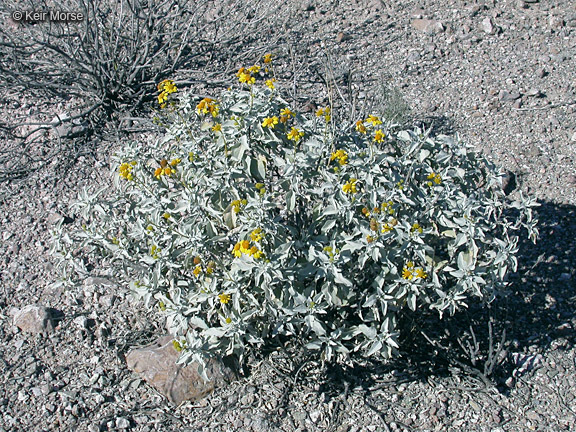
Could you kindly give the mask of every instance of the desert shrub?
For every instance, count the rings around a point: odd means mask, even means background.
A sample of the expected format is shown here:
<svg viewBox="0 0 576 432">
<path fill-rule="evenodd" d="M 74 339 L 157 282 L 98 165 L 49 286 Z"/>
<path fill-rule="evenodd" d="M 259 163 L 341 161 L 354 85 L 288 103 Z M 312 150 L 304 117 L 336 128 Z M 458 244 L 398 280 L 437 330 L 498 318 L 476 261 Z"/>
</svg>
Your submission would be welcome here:
<svg viewBox="0 0 576 432">
<path fill-rule="evenodd" d="M 517 230 L 525 226 L 533 239 L 537 234 L 528 197 L 510 203 L 501 190 L 501 176 L 495 167 L 453 136 L 430 136 L 423 130 L 401 130 L 373 115 L 349 124 L 333 124 L 330 106 L 308 116 L 297 113 L 281 96 L 270 79 L 263 87 L 257 82 L 270 64 L 239 70 L 240 87 L 223 91 L 218 97 L 201 99 L 178 91 L 171 81 L 160 82 L 158 100 L 162 108 L 157 122 L 166 125 L 166 134 L 153 145 L 127 144 L 113 158 L 114 191 L 83 192 L 73 207 L 83 230 L 57 233 L 55 247 L 62 258 L 62 268 L 71 263 L 81 275 L 84 271 L 82 261 L 72 257 L 79 253 L 101 255 L 137 296 L 166 316 L 167 326 L 184 363 L 211 355 L 236 354 L 242 362 L 245 353 L 280 335 L 300 341 L 309 350 L 317 350 L 322 359 L 343 361 L 354 354 L 388 359 L 399 347 L 396 319 L 403 311 L 430 308 L 449 316 L 474 296 L 490 301 L 505 285 L 507 273 L 516 269 Z M 512 207 L 518 210 L 513 217 L 504 211 Z"/>
<path fill-rule="evenodd" d="M 15 2 L 4 6 L 9 13 L 30 10 L 40 12 L 66 11 L 82 14 L 82 20 L 69 22 L 52 21 L 28 22 L 24 13 L 22 20 L 9 26 L 5 25 L 0 28 L 1 41 L 0 76 L 9 86 L 35 91 L 46 96 L 67 98 L 71 96 L 86 98 L 92 105 L 101 105 L 109 111 L 120 108 L 136 108 L 149 93 L 145 89 L 153 82 L 182 66 L 189 58 L 198 28 L 194 25 L 202 8 L 182 7 L 178 0 L 122 0 L 118 1 L 96 0 L 65 0 L 53 2 Z"/>
</svg>

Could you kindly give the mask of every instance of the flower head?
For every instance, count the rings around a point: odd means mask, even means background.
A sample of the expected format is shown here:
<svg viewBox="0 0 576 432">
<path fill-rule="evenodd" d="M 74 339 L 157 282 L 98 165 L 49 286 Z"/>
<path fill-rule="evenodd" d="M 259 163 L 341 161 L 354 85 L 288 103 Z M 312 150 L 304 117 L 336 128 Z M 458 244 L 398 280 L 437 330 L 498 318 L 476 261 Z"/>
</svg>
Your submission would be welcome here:
<svg viewBox="0 0 576 432">
<path fill-rule="evenodd" d="M 340 149 L 331 154 L 331 161 L 338 159 L 339 164 L 342 165 L 346 165 L 348 162 L 348 155 L 346 151 L 341 149 Z"/>
<path fill-rule="evenodd" d="M 278 117 L 274 116 L 272 117 L 267 117 L 263 120 L 262 125 L 262 127 L 267 127 L 273 129 L 278 123 Z"/>
<path fill-rule="evenodd" d="M 119 176 L 125 179 L 130 181 L 133 180 L 133 176 L 132 171 L 135 164 L 135 162 L 131 162 L 133 163 L 122 163 L 119 168 Z"/>
<path fill-rule="evenodd" d="M 380 129 L 375 132 L 374 141 L 380 143 L 384 140 L 385 136 L 383 132 Z"/>
<path fill-rule="evenodd" d="M 253 242 L 259 242 L 263 237 L 261 228 L 257 228 L 251 232 L 250 237 Z"/>
<path fill-rule="evenodd" d="M 203 98 L 199 103 L 196 108 L 198 114 L 206 114 L 210 113 L 215 118 L 218 114 L 218 108 L 217 104 L 215 100 L 210 98 Z"/>
<path fill-rule="evenodd" d="M 220 301 L 222 304 L 226 304 L 231 300 L 231 296 L 229 294 L 223 293 L 218 296 Z"/>
<path fill-rule="evenodd" d="M 355 125 L 356 131 L 357 131 L 363 134 L 366 134 L 366 130 L 367 131 L 363 121 L 362 120 L 358 120 L 356 123 L 356 127 Z"/>
<path fill-rule="evenodd" d="M 273 90 L 275 87 L 274 82 L 276 82 L 276 80 L 277 79 L 273 78 L 265 81 L 265 85 L 270 89 Z"/>
<path fill-rule="evenodd" d="M 263 62 L 266 64 L 270 64 L 272 61 L 272 54 L 270 53 L 268 53 L 263 56 Z"/>
<path fill-rule="evenodd" d="M 352 193 L 350 194 L 354 194 L 357 193 L 357 189 L 356 185 L 357 179 L 355 178 L 350 178 L 350 180 L 346 183 L 343 186 L 343 192 L 347 194 Z"/>
<path fill-rule="evenodd" d="M 280 122 L 285 123 L 291 118 L 295 116 L 295 115 L 289 108 L 285 108 L 281 110 L 280 115 Z"/>
<path fill-rule="evenodd" d="M 376 126 L 382 124 L 382 122 L 379 118 L 379 117 L 373 115 L 369 115 L 365 122 L 368 123 L 372 124 L 372 126 Z"/>
<path fill-rule="evenodd" d="M 292 127 L 290 132 L 287 135 L 288 139 L 292 140 L 296 142 L 300 141 L 300 139 L 304 136 L 304 132 L 297 129 L 298 128 Z"/>
</svg>

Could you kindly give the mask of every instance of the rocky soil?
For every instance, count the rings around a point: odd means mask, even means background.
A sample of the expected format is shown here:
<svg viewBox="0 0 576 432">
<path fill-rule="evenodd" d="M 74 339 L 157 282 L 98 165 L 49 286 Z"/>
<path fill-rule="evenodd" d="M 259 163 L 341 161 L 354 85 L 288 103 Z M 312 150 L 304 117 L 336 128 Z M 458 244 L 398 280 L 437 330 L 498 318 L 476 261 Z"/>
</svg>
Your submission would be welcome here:
<svg viewBox="0 0 576 432">
<path fill-rule="evenodd" d="M 514 174 L 509 190 L 538 197 L 541 238 L 536 245 L 524 240 L 520 244 L 518 273 L 513 276 L 509 294 L 484 312 L 473 308 L 439 325 L 432 316 L 414 323 L 425 333 L 445 331 L 444 348 L 430 346 L 417 337 L 407 339 L 401 358 L 386 365 L 367 363 L 345 368 L 325 367 L 293 348 L 275 349 L 251 360 L 246 375 L 203 399 L 175 407 L 127 367 L 125 357 L 130 348 L 146 345 L 165 333 L 162 321 L 142 304 L 132 302 L 126 287 L 116 285 L 104 268 L 95 268 L 95 276 L 70 289 L 53 286 L 58 278 L 50 252 L 50 232 L 58 221 L 69 214 L 68 205 L 82 187 L 92 188 L 110 182 L 109 155 L 125 136 L 108 130 L 89 139 L 71 140 L 67 152 L 47 158 L 47 163 L 24 177 L 0 182 L 0 307 L 0 430 L 7 431 L 173 431 L 488 431 L 576 431 L 576 67 L 576 3 L 565 0 L 418 1 L 412 0 L 289 1 L 284 5 L 271 1 L 255 3 L 259 8 L 279 11 L 258 23 L 258 34 L 240 35 L 245 61 L 215 56 L 200 69 L 179 72 L 176 82 L 190 79 L 193 92 L 213 92 L 224 84 L 193 80 L 214 71 L 227 71 L 231 83 L 235 69 L 254 63 L 264 52 L 276 52 L 283 84 L 300 109 L 325 103 L 328 96 L 323 81 L 330 76 L 335 104 L 352 117 L 366 107 L 403 110 L 402 100 L 411 110 L 405 117 L 438 133 L 455 133 Z M 74 108 L 77 101 L 48 101 L 0 85 L 2 118 L 47 120 Z M 34 304 L 45 305 L 54 318 L 54 330 L 38 333 L 21 331 L 13 322 L 14 309 Z M 489 321 L 497 343 L 505 329 L 506 350 L 490 378 L 486 378 Z M 3 170 L 22 145 L 4 133 L 0 141 Z M 28 150 L 40 158 L 51 154 L 58 142 L 49 132 Z M 226 20 L 256 20 L 248 7 L 229 13 L 215 7 L 213 14 L 226 14 Z M 471 356 L 457 341 L 472 341 L 472 331 L 477 337 L 480 353 Z M 128 139 L 154 139 L 153 133 L 131 133 Z"/>
</svg>

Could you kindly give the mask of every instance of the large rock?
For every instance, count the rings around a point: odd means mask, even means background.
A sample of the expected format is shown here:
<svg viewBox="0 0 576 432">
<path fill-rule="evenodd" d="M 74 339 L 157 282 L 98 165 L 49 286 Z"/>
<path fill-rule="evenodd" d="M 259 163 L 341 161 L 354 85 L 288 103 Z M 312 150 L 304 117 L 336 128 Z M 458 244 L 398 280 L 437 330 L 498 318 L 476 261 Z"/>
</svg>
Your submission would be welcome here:
<svg viewBox="0 0 576 432">
<path fill-rule="evenodd" d="M 194 363 L 184 366 L 175 364 L 179 355 L 173 345 L 173 337 L 169 335 L 160 338 L 152 345 L 131 351 L 126 355 L 127 366 L 153 386 L 171 402 L 176 405 L 188 400 L 197 400 L 212 392 L 216 388 L 221 386 L 237 378 L 236 373 L 221 360 L 213 358 L 207 361 L 206 370 L 209 381 L 205 382 L 198 373 L 198 364 Z"/>
<path fill-rule="evenodd" d="M 25 332 L 35 334 L 43 333 L 44 334 L 51 333 L 54 329 L 54 325 L 51 314 L 49 309 L 40 305 L 28 305 L 21 309 L 17 309 L 13 310 L 13 324 Z"/>
<path fill-rule="evenodd" d="M 424 32 L 429 34 L 442 33 L 445 29 L 444 25 L 438 21 L 426 19 L 414 19 L 411 24 L 413 28 L 419 31 Z"/>
</svg>

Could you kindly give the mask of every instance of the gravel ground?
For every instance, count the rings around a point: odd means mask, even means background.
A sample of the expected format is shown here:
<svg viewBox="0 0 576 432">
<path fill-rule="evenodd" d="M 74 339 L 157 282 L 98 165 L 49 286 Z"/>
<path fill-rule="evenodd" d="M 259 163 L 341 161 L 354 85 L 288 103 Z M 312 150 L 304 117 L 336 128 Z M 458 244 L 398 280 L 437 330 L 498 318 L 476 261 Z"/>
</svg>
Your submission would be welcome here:
<svg viewBox="0 0 576 432">
<path fill-rule="evenodd" d="M 536 245 L 521 241 L 518 272 L 513 276 L 509 294 L 486 311 L 471 310 L 440 324 L 431 316 L 414 322 L 425 332 L 444 334 L 443 348 L 430 346 L 416 337 L 406 340 L 401 358 L 386 365 L 367 363 L 344 368 L 324 367 L 294 348 L 274 349 L 250 360 L 248 375 L 200 401 L 173 408 L 159 394 L 127 369 L 124 354 L 132 347 L 148 344 L 164 332 L 162 323 L 142 305 L 130 302 L 126 288 L 88 280 L 69 290 L 52 287 L 57 278 L 50 255 L 50 231 L 82 186 L 93 187 L 109 182 L 109 157 L 117 143 L 112 132 L 72 142 L 70 151 L 49 159 L 47 164 L 24 178 L 0 183 L 1 216 L 0 277 L 0 430 L 83 431 L 133 430 L 138 431 L 462 431 L 576 431 L 576 288 L 576 68 L 576 3 L 568 1 L 385 1 L 352 0 L 342 1 L 289 1 L 273 19 L 261 21 L 258 35 L 244 35 L 245 64 L 216 56 L 201 69 L 180 72 L 179 78 L 192 80 L 214 70 L 232 72 L 269 51 L 277 52 L 283 83 L 302 110 L 312 102 L 322 105 L 327 97 L 322 82 L 327 64 L 341 93 L 335 92 L 335 103 L 350 113 L 366 104 L 378 107 L 399 95 L 410 109 L 409 117 L 439 133 L 454 133 L 515 175 L 515 191 L 538 197 L 541 238 Z M 77 101 L 45 101 L 1 87 L 1 117 L 46 120 L 73 107 Z M 50 336 L 31 336 L 12 326 L 11 308 L 40 303 L 57 311 L 57 327 Z M 506 330 L 506 351 L 490 379 L 485 378 L 487 326 L 492 321 L 496 340 Z M 56 142 L 48 135 L 34 144 L 39 155 L 50 154 Z M 475 332 L 481 352 L 474 358 L 457 341 L 470 341 Z M 213 91 L 219 85 L 196 82 L 191 89 L 199 93 Z M 0 140 L 1 152 L 18 150 L 9 135 Z M 245 19 L 249 8 L 226 15 L 229 20 Z M 130 139 L 154 139 L 150 133 L 130 134 Z"/>
</svg>

